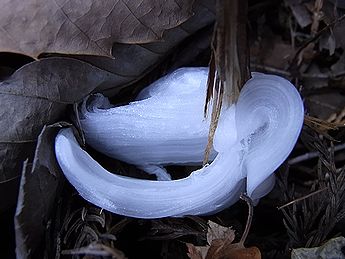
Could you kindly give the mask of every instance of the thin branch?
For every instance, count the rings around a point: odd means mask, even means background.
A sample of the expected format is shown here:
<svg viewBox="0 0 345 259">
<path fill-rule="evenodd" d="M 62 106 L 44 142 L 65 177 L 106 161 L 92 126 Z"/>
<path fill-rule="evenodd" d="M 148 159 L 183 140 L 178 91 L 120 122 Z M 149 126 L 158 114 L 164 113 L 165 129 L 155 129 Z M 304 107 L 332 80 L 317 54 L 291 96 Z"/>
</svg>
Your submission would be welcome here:
<svg viewBox="0 0 345 259">
<path fill-rule="evenodd" d="M 317 158 L 320 154 L 321 153 L 317 151 L 313 151 L 293 158 L 288 161 L 288 162 L 289 165 L 293 165 L 301 162 L 315 158 Z M 345 143 L 342 144 L 334 146 L 334 152 L 340 151 L 345 149 Z M 331 150 L 331 148 L 328 148 L 329 153 Z"/>
<path fill-rule="evenodd" d="M 277 208 L 279 210 L 280 210 L 295 203 L 306 199 L 312 196 L 324 191 L 328 189 L 328 187 L 325 187 L 325 188 L 315 191 L 309 194 L 299 198 L 293 200 Z"/>
<path fill-rule="evenodd" d="M 345 71 L 341 71 L 336 73 L 331 72 L 327 73 L 301 73 L 300 76 L 303 79 L 326 79 L 330 80 L 331 79 L 335 80 L 345 76 Z M 259 70 L 276 74 L 288 77 L 291 77 L 292 75 L 289 71 L 282 69 L 270 66 L 264 64 L 250 63 L 251 70 L 256 71 L 254 70 Z"/>
<path fill-rule="evenodd" d="M 248 17 L 248 0 L 235 0 L 231 1 L 225 0 L 216 0 L 216 21 L 214 33 L 211 45 L 212 51 L 209 74 L 208 78 L 206 100 L 204 108 L 204 115 L 207 115 L 208 104 L 213 98 L 212 113 L 207 146 L 205 150 L 204 165 L 208 162 L 210 151 L 212 150 L 214 134 L 216 130 L 222 107 L 224 104 L 228 107 L 237 101 L 240 90 L 246 81 L 250 78 L 249 69 L 249 49 L 246 29 Z"/>
<path fill-rule="evenodd" d="M 253 204 L 251 198 L 245 194 L 241 194 L 240 199 L 244 200 L 247 204 L 248 206 L 248 216 L 246 224 L 245 229 L 239 243 L 240 244 L 243 246 L 245 241 L 246 240 L 252 223 L 253 213 Z"/>
<path fill-rule="evenodd" d="M 218 126 L 218 122 L 219 120 L 223 97 L 224 91 L 222 86 L 215 95 L 214 93 L 212 112 L 211 118 L 211 122 L 208 137 L 208 141 L 203 162 L 203 166 L 207 164 L 209 160 L 209 156 L 213 146 L 213 141 L 217 126 Z M 217 78 L 216 83 L 218 80 Z"/>
</svg>

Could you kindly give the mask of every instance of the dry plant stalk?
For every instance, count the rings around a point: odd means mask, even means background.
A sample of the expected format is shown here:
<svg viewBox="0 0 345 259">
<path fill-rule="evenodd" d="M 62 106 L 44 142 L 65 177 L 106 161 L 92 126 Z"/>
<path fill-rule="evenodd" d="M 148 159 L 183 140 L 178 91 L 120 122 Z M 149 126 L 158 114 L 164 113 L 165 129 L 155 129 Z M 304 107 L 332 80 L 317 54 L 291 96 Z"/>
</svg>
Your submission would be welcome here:
<svg viewBox="0 0 345 259">
<path fill-rule="evenodd" d="M 340 123 L 335 122 L 331 122 L 327 121 L 314 117 L 306 115 L 305 114 L 304 122 L 305 124 L 314 129 L 316 128 L 320 130 L 320 131 L 335 130 L 339 129 L 340 127 L 344 127 L 344 125 Z"/>
<path fill-rule="evenodd" d="M 323 135 L 325 137 L 330 140 L 335 141 L 337 141 L 331 137 L 328 133 L 328 131 L 333 130 L 337 130 L 340 128 L 344 127 L 345 125 L 343 122 L 333 122 L 327 121 L 314 117 L 306 115 L 305 114 L 304 120 L 304 124 L 319 134 Z"/>
<path fill-rule="evenodd" d="M 187 255 L 191 259 L 222 259 L 226 258 L 231 259 L 239 258 L 244 259 L 248 258 L 253 259 L 262 259 L 261 252 L 256 246 L 245 248 L 244 243 L 247 237 L 251 226 L 253 215 L 253 203 L 250 197 L 245 194 L 241 194 L 241 199 L 247 203 L 248 207 L 248 216 L 246 224 L 245 229 L 239 242 L 233 243 L 235 237 L 235 233 L 230 226 L 229 228 L 221 226 L 211 221 L 208 221 L 209 227 L 207 234 L 207 239 L 208 245 L 204 246 L 195 246 L 190 243 L 186 243 L 188 251 Z"/>
<path fill-rule="evenodd" d="M 219 118 L 221 109 L 223 105 L 229 106 L 237 101 L 240 90 L 244 84 L 250 77 L 249 70 L 249 55 L 246 29 L 248 4 L 246 0 L 235 0 L 231 1 L 223 0 L 217 0 L 216 7 L 217 17 L 211 46 L 212 50 L 209 75 L 207 84 L 207 92 L 204 112 L 206 117 L 208 109 L 208 106 L 211 100 L 213 100 L 211 117 L 211 122 L 208 139 L 208 143 L 205 151 L 204 166 L 208 160 Z"/>
<path fill-rule="evenodd" d="M 320 22 L 322 18 L 322 14 L 321 10 L 323 6 L 323 0 L 316 0 L 314 4 L 313 16 L 312 20 L 311 31 L 312 35 L 316 35 L 318 31 L 319 25 Z"/>
</svg>

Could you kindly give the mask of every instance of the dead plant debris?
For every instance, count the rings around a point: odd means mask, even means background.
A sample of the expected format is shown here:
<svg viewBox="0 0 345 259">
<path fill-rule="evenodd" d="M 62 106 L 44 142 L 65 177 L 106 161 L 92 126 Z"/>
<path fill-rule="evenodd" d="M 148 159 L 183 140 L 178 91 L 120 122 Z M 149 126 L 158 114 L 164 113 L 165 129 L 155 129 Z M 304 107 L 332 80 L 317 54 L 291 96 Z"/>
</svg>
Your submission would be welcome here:
<svg viewBox="0 0 345 259">
<path fill-rule="evenodd" d="M 345 8 L 344 0 L 272 0 L 228 1 L 216 1 L 223 8 L 216 8 L 215 1 L 203 0 L 187 1 L 169 1 L 164 5 L 159 1 L 122 1 L 102 6 L 95 0 L 77 6 L 74 1 L 42 3 L 39 7 L 31 0 L 22 5 L 16 1 L 0 0 L 3 4 L 0 17 L 2 27 L 0 41 L 0 151 L 0 223 L 1 229 L 0 258 L 160 258 L 280 258 L 301 258 L 304 254 L 328 256 L 330 246 L 341 257 L 345 233 Z M 236 101 L 236 96 L 228 97 L 229 92 L 238 92 L 247 76 L 246 70 L 277 74 L 291 80 L 302 95 L 306 111 L 304 125 L 300 138 L 287 162 L 277 170 L 277 184 L 271 193 L 259 201 L 252 214 L 243 201 L 217 214 L 198 217 L 170 218 L 151 220 L 129 218 L 113 214 L 96 207 L 81 199 L 61 176 L 52 150 L 56 129 L 69 125 L 61 120 L 78 125 L 70 116 L 78 102 L 93 91 L 101 92 L 119 103 L 133 100 L 136 93 L 146 85 L 176 67 L 210 65 L 208 100 L 213 97 L 211 138 L 215 128 L 224 97 L 225 103 Z M 132 175 L 141 175 L 135 167 L 103 157 L 104 167 L 117 168 Z M 186 174 L 190 169 L 186 167 L 175 167 L 175 172 Z M 243 9 L 237 9 L 236 3 L 248 7 L 246 15 Z M 241 18 L 240 27 L 233 26 Z M 243 64 L 239 71 L 236 63 Z M 216 19 L 216 32 L 212 34 Z M 238 14 L 236 18 L 228 13 Z"/>
</svg>

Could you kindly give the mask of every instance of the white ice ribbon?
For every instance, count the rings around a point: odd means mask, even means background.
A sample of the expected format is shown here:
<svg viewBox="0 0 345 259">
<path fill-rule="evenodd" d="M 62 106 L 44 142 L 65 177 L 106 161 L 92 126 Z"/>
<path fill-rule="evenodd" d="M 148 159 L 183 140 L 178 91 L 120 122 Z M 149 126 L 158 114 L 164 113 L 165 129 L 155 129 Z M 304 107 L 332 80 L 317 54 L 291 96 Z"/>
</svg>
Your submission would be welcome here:
<svg viewBox="0 0 345 259">
<path fill-rule="evenodd" d="M 142 218 L 155 218 L 171 216 L 210 214 L 226 208 L 238 200 L 240 193 L 244 191 L 255 200 L 270 192 L 274 182 L 273 172 L 286 158 L 292 150 L 299 135 L 303 121 L 303 104 L 299 94 L 293 85 L 281 77 L 254 73 L 253 78 L 248 81 L 242 90 L 237 104 L 222 111 L 214 142 L 214 160 L 211 164 L 193 172 L 186 178 L 169 181 L 155 181 L 135 179 L 110 173 L 103 168 L 80 147 L 70 129 L 61 130 L 56 138 L 55 150 L 58 162 L 66 177 L 83 198 L 100 207 L 118 214 Z M 183 68 L 155 82 L 140 94 L 137 101 L 124 106 L 112 107 L 104 97 L 99 96 L 83 105 L 81 112 L 81 122 L 88 144 L 104 154 L 139 166 L 149 172 L 155 171 L 161 178 L 165 176 L 162 165 L 171 164 L 193 164 L 201 162 L 207 141 L 209 121 L 203 118 L 203 107 L 205 98 L 207 75 L 207 68 Z"/>
</svg>

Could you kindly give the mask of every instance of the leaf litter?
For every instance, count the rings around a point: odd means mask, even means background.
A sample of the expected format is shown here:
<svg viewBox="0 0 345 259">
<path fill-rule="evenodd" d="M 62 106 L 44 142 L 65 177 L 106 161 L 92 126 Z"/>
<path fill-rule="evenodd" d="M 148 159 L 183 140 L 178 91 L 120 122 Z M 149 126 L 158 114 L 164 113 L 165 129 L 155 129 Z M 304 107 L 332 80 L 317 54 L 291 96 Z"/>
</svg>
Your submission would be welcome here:
<svg viewBox="0 0 345 259">
<path fill-rule="evenodd" d="M 11 70 L 0 83 L 0 99 L 3 106 L 0 125 L 6 130 L 0 133 L 0 178 L 4 187 L 15 191 L 11 196 L 15 198 L 17 188 L 11 188 L 18 183 L 18 176 L 21 172 L 22 162 L 27 158 L 32 159 L 37 137 L 42 127 L 46 124 L 53 123 L 62 118 L 68 104 L 76 103 L 96 89 L 101 92 L 111 88 L 110 94 L 117 93 L 126 85 L 140 78 L 157 65 L 158 61 L 173 49 L 175 45 L 194 32 L 210 24 L 214 18 L 211 5 L 204 1 L 200 1 L 192 7 L 195 15 L 184 24 L 169 30 L 163 36 L 163 42 L 147 43 L 141 46 L 137 44 L 124 44 L 114 43 L 113 49 L 116 53 L 116 58 L 108 57 L 73 55 L 61 57 L 54 57 L 54 55 L 25 65 L 16 71 Z M 131 63 L 128 59 L 128 55 L 134 53 L 139 62 Z M 16 56 L 10 55 L 3 57 L 11 60 Z M 2 202 L 4 209 L 9 206 Z"/>
<path fill-rule="evenodd" d="M 0 187 L 5 197 L 19 185 L 18 179 L 22 178 L 16 217 L 16 232 L 17 254 L 25 258 L 61 257 L 86 258 L 126 257 L 131 258 L 188 258 L 187 253 L 194 258 L 202 258 L 197 248 L 220 251 L 228 250 L 239 241 L 236 233 L 243 233 L 247 211 L 241 202 L 215 215 L 192 220 L 188 218 L 151 221 L 125 218 L 100 210 L 80 199 L 69 186 L 64 186 L 62 194 L 55 192 L 59 170 L 54 167 L 55 161 L 48 157 L 56 127 L 46 126 L 40 136 L 43 127 L 69 117 L 68 104 L 74 104 L 96 89 L 115 95 L 114 99 L 131 98 L 136 90 L 173 68 L 174 64 L 202 66 L 207 65 L 211 52 L 208 46 L 211 34 L 209 29 L 214 17 L 212 10 L 213 3 L 205 1 L 195 1 L 196 19 L 188 25 L 192 9 L 185 7 L 186 12 L 180 17 L 185 23 L 162 27 L 161 42 L 133 40 L 132 45 L 122 40 L 105 42 L 101 51 L 93 46 L 87 48 L 82 44 L 62 44 L 62 49 L 54 46 L 50 49 L 41 45 L 26 50 L 25 54 L 41 59 L 14 66 L 2 62 L 0 68 L 1 81 L 0 96 L 2 106 L 0 124 L 4 130 L 1 135 L 0 167 L 3 171 Z M 324 247 L 337 236 L 344 235 L 344 188 L 343 184 L 345 155 L 342 146 L 345 138 L 344 123 L 344 75 L 344 10 L 340 1 L 250 1 L 248 23 L 251 58 L 250 62 L 251 70 L 277 74 L 290 79 L 302 93 L 308 113 L 303 133 L 289 159 L 300 158 L 296 162 L 283 166 L 278 170 L 279 182 L 275 189 L 256 206 L 251 230 L 246 241 L 247 247 L 257 246 L 263 258 L 291 258 L 291 249 L 301 247 Z M 207 240 L 205 222 L 209 222 L 212 230 L 222 232 Z M 137 170 L 116 161 L 106 161 L 113 167 L 121 166 L 123 171 Z M 228 249 L 210 248 L 219 235 L 219 246 Z M 190 51 L 203 38 L 202 47 L 196 52 Z M 133 62 L 126 57 L 135 52 L 139 62 Z M 2 198 L 1 205 L 6 205 L 11 200 Z M 212 222 L 226 223 L 226 229 Z M 39 192 L 46 191 L 49 196 L 42 196 Z M 174 168 L 181 173 L 187 168 Z M 21 37 L 25 42 L 31 37 Z M 23 162 L 29 158 L 23 170 Z M 97 53 L 103 57 L 89 55 Z M 64 31 L 60 40 L 67 35 Z M 189 56 L 185 60 L 187 48 Z M 1 251 L 10 249 L 8 245 Z"/>
<path fill-rule="evenodd" d="M 188 252 L 187 254 L 190 259 L 209 259 L 213 258 L 216 259 L 220 258 L 237 259 L 247 259 L 245 258 L 261 259 L 261 253 L 259 249 L 255 246 L 247 248 L 243 245 L 246 239 L 251 225 L 253 214 L 253 206 L 252 202 L 248 196 L 242 195 L 241 198 L 247 202 L 249 208 L 248 213 L 248 217 L 245 229 L 241 238 L 239 242 L 233 243 L 235 239 L 235 231 L 231 228 L 224 227 L 214 222 L 209 221 L 209 228 L 207 234 L 207 238 L 208 246 L 194 246 L 193 244 L 187 243 Z"/>
<path fill-rule="evenodd" d="M 27 158 L 32 159 L 34 154 L 34 148 L 37 142 L 37 138 L 44 125 L 56 122 L 64 116 L 68 105 L 81 100 L 101 84 L 111 83 L 114 79 L 113 75 L 86 63 L 74 59 L 62 58 L 50 58 L 30 63 L 22 67 L 5 80 L 0 82 L 0 100 L 2 107 L 0 114 L 0 125 L 2 129 L 0 133 L 0 178 L 1 182 L 16 178 L 21 172 L 22 164 Z"/>
<path fill-rule="evenodd" d="M 35 58 L 42 53 L 86 54 L 90 55 L 111 56 L 111 50 L 114 42 L 131 44 L 136 43 L 144 43 L 161 40 L 163 32 L 179 25 L 188 19 L 192 14 L 192 7 L 193 1 L 183 0 L 176 1 L 170 0 L 163 2 L 156 0 L 151 0 L 143 2 L 123 1 L 109 1 L 102 3 L 95 1 L 80 2 L 76 1 L 62 1 L 58 0 L 52 1 L 15 1 L 1 0 L 1 7 L 0 22 L 2 26 L 0 46 L 0 51 L 7 52 L 24 53 Z"/>
<path fill-rule="evenodd" d="M 54 148 L 50 143 L 54 142 L 55 136 L 59 129 L 71 125 L 67 123 L 59 123 L 49 126 L 45 126 L 38 138 L 37 145 L 34 158 L 33 163 L 29 163 L 27 159 L 23 165 L 23 172 L 21 178 L 17 208 L 15 216 L 16 252 L 17 258 L 30 258 L 34 257 L 34 253 L 40 245 L 45 235 L 47 225 L 51 219 L 51 213 L 55 210 L 54 205 L 61 191 L 62 179 L 62 175 L 56 162 Z"/>
</svg>

